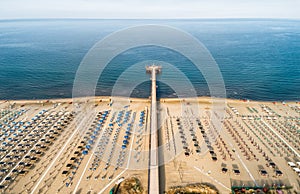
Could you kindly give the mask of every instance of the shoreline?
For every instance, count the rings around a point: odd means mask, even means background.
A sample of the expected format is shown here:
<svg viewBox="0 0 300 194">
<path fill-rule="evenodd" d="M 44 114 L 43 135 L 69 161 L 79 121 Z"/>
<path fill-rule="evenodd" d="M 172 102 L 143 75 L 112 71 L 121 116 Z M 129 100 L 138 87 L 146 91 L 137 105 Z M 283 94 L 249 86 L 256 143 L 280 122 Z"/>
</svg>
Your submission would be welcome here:
<svg viewBox="0 0 300 194">
<path fill-rule="evenodd" d="M 42 99 L 28 99 L 6 100 L 0 100 L 1 104 L 6 102 L 21 103 L 63 103 L 78 102 L 94 100 L 99 101 L 97 100 L 108 101 L 112 99 L 117 100 L 117 99 L 122 101 L 127 99 L 131 101 L 146 102 L 150 102 L 150 98 L 142 98 L 130 97 L 130 98 L 119 96 L 92 96 L 90 97 L 84 97 L 68 98 L 64 98 Z M 299 101 L 288 100 L 286 101 L 271 101 L 242 99 L 224 98 L 218 98 L 207 96 L 200 96 L 198 97 L 174 98 L 160 98 L 159 101 L 162 102 L 178 102 L 182 101 L 193 102 L 211 102 L 215 100 L 216 101 L 235 102 L 252 103 L 250 102 L 263 103 L 280 103 L 284 104 L 291 103 L 298 103 Z"/>
</svg>

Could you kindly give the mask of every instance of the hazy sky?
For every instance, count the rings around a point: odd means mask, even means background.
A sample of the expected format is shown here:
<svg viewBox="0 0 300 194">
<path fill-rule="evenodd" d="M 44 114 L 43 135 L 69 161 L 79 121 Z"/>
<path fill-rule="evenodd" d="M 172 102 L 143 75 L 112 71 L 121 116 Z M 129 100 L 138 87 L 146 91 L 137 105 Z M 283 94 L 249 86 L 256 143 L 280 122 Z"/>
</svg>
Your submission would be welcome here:
<svg viewBox="0 0 300 194">
<path fill-rule="evenodd" d="M 295 18 L 300 19 L 300 0 L 0 0 L 0 19 L 25 18 Z"/>
</svg>

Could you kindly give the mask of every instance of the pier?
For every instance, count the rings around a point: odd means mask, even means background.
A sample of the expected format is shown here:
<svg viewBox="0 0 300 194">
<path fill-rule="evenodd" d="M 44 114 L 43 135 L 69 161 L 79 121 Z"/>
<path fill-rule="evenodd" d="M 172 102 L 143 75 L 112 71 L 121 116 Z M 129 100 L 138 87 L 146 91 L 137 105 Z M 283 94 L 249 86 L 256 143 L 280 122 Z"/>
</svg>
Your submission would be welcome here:
<svg viewBox="0 0 300 194">
<path fill-rule="evenodd" d="M 146 72 L 151 74 L 152 87 L 151 92 L 151 108 L 150 139 L 150 151 L 149 158 L 150 156 L 149 163 L 149 176 L 148 193 L 151 194 L 158 194 L 159 192 L 159 168 L 158 163 L 159 159 L 158 158 L 158 141 L 157 120 L 157 112 L 156 91 L 156 74 L 160 73 L 161 71 L 161 66 L 157 66 L 153 65 L 151 66 L 147 66 L 146 68 Z"/>
</svg>

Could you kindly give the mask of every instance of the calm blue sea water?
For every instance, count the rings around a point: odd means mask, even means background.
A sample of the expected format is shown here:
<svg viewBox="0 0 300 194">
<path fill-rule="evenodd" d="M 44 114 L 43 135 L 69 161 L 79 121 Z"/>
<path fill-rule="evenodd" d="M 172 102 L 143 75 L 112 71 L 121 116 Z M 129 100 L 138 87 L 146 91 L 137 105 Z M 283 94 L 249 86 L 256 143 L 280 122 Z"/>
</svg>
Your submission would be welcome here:
<svg viewBox="0 0 300 194">
<path fill-rule="evenodd" d="M 11 20 L 7 21 L 0 21 L 0 99 L 36 99 L 72 97 L 72 87 L 76 71 L 82 59 L 90 48 L 97 42 L 107 35 L 117 30 L 128 27 L 143 24 L 163 24 L 173 26 L 188 32 L 201 41 L 209 50 L 218 64 L 223 76 L 227 93 L 227 97 L 232 98 L 260 100 L 300 100 L 300 20 L 295 20 Z M 149 46 L 129 50 L 114 58 L 107 67 L 99 80 L 96 95 L 110 95 L 115 82 L 124 70 L 132 65 L 145 60 L 157 60 L 172 64 L 185 74 L 195 87 L 199 96 L 210 94 L 205 80 L 192 66 L 189 60 L 174 51 L 162 48 Z M 126 83 L 135 81 L 136 76 L 143 76 L 147 80 L 149 77 L 143 67 L 133 69 L 123 81 L 123 90 L 126 90 Z M 131 94 L 135 97 L 149 97 L 150 81 L 144 81 Z M 175 97 L 175 93 L 169 85 L 161 82 L 158 88 L 158 96 L 163 97 Z M 168 68 L 163 70 L 161 77 L 166 76 L 177 79 L 176 74 L 172 74 Z"/>
</svg>

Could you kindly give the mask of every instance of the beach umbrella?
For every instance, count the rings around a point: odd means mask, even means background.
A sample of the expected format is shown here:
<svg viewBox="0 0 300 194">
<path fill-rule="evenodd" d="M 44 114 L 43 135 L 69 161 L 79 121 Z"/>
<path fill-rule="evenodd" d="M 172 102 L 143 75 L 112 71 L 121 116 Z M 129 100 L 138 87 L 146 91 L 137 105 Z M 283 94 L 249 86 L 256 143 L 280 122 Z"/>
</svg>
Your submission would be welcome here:
<svg viewBox="0 0 300 194">
<path fill-rule="evenodd" d="M 82 153 L 83 155 L 87 155 L 88 153 L 88 151 L 87 150 L 83 150 Z"/>
<path fill-rule="evenodd" d="M 92 147 L 90 145 L 86 145 L 86 147 L 88 150 Z"/>
<path fill-rule="evenodd" d="M 129 136 L 127 135 L 123 137 L 126 139 L 129 139 Z"/>
<path fill-rule="evenodd" d="M 126 149 L 126 145 L 122 145 L 122 149 Z"/>
<path fill-rule="evenodd" d="M 94 143 L 93 140 L 89 140 L 88 142 L 89 144 L 93 144 Z"/>
<path fill-rule="evenodd" d="M 3 173 L 7 172 L 7 169 L 1 169 L 0 172 Z"/>
<path fill-rule="evenodd" d="M 128 144 L 128 141 L 127 140 L 123 140 L 123 144 Z"/>
</svg>

